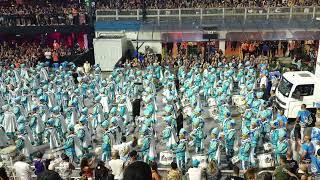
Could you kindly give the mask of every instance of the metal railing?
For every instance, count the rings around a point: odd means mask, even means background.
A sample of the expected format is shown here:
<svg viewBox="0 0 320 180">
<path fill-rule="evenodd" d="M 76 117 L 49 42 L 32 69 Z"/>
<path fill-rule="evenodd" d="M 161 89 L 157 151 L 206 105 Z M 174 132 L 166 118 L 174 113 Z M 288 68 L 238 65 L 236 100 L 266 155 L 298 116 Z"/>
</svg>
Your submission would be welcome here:
<svg viewBox="0 0 320 180">
<path fill-rule="evenodd" d="M 309 20 L 314 20 L 318 16 L 320 16 L 320 6 L 315 6 L 313 7 L 279 7 L 257 8 L 217 8 L 201 9 L 197 8 L 191 9 L 146 9 L 145 14 L 148 20 L 153 20 L 159 23 L 163 21 L 178 21 L 180 22 L 186 20 L 200 21 L 201 24 L 204 21 L 215 19 L 218 20 L 224 20 L 230 18 L 246 21 L 252 19 L 272 20 L 279 19 L 285 19 L 290 20 L 294 18 Z M 108 10 L 99 9 L 101 10 L 96 10 L 96 21 L 113 21 L 117 20 L 130 21 L 136 20 L 138 21 L 143 19 L 143 12 L 141 9 L 131 10 L 106 9 Z"/>
</svg>

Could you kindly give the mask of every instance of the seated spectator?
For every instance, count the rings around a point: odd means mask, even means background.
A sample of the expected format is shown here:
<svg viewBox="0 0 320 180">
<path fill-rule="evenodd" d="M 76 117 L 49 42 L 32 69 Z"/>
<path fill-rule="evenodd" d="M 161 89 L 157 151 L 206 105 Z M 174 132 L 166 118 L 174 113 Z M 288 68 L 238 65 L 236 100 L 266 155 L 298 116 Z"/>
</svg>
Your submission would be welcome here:
<svg viewBox="0 0 320 180">
<path fill-rule="evenodd" d="M 173 162 L 171 164 L 171 168 L 168 173 L 167 176 L 167 178 L 165 179 L 170 180 L 182 180 L 182 174 L 179 170 L 177 166 L 177 163 Z"/>
<path fill-rule="evenodd" d="M 206 172 L 207 180 L 217 180 L 221 178 L 221 172 L 218 167 L 215 161 L 210 161 L 208 165 L 207 174 Z"/>
<path fill-rule="evenodd" d="M 150 166 L 151 166 L 152 174 L 152 180 L 161 180 L 161 176 L 159 174 L 158 170 L 158 166 L 156 162 L 152 162 Z"/>
<path fill-rule="evenodd" d="M 108 163 L 109 166 L 112 171 L 113 176 L 114 174 L 114 179 L 123 179 L 124 163 L 124 161 L 120 159 L 119 153 L 118 151 L 114 151 L 113 153 L 112 151 L 112 158 Z"/>
<path fill-rule="evenodd" d="M 137 161 L 131 164 L 125 169 L 123 177 L 124 180 L 150 180 L 152 179 L 152 175 L 150 167 L 147 163 L 141 161 Z"/>
</svg>

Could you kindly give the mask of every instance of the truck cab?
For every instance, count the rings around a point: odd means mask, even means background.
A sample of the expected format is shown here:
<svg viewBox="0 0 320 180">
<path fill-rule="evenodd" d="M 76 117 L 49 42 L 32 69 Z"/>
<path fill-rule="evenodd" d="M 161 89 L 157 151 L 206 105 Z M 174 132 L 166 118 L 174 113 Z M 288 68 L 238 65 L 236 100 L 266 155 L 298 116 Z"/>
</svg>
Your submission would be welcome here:
<svg viewBox="0 0 320 180">
<path fill-rule="evenodd" d="M 284 110 L 284 115 L 290 118 L 296 118 L 298 112 L 301 108 L 301 104 L 306 104 L 307 109 L 313 113 L 315 112 L 317 103 L 320 102 L 320 79 L 310 72 L 306 71 L 294 71 L 292 72 L 288 72 L 284 73 L 279 85 L 276 90 L 276 105 L 278 109 Z"/>
</svg>

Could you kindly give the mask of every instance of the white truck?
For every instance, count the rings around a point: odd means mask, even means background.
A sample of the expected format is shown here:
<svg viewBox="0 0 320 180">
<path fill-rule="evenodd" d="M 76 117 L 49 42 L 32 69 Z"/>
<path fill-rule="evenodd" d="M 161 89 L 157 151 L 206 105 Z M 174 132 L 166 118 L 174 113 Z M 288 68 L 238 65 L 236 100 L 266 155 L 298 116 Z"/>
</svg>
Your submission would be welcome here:
<svg viewBox="0 0 320 180">
<path fill-rule="evenodd" d="M 296 118 L 298 112 L 301 108 L 301 104 L 306 104 L 307 109 L 313 114 L 313 117 L 315 117 L 316 109 L 319 105 L 320 99 L 320 79 L 310 72 L 306 71 L 293 71 L 284 73 L 279 85 L 276 90 L 276 105 L 278 109 L 284 110 L 284 114 L 289 118 Z"/>
</svg>

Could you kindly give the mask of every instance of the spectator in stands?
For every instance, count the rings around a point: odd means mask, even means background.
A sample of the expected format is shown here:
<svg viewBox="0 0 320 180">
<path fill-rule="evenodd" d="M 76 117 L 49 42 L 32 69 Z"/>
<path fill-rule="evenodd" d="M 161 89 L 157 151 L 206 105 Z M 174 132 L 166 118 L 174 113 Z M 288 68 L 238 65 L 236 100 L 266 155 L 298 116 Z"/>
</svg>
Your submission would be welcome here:
<svg viewBox="0 0 320 180">
<path fill-rule="evenodd" d="M 161 176 L 159 174 L 158 170 L 158 166 L 156 162 L 152 162 L 150 166 L 151 166 L 152 176 L 152 180 L 161 180 Z"/>
<path fill-rule="evenodd" d="M 35 5 L 31 4 L 27 5 L 24 4 L 23 6 L 19 5 L 3 4 L 0 7 L 0 13 L 4 16 L 0 16 L 0 26 L 25 26 L 36 25 L 40 26 L 47 25 L 67 25 L 80 24 L 75 22 L 79 22 L 79 14 L 81 14 L 82 21 L 81 19 L 82 24 L 86 23 L 85 19 L 87 18 L 87 13 L 85 13 L 85 9 L 77 5 L 75 6 L 71 3 L 64 3 L 62 4 L 54 2 L 54 4 L 47 4 Z M 72 16 L 71 22 L 70 20 L 70 11 Z"/>
<path fill-rule="evenodd" d="M 126 180 L 150 180 L 152 179 L 152 175 L 150 167 L 147 163 L 141 161 L 137 161 L 131 164 L 125 169 L 123 179 Z"/>
<path fill-rule="evenodd" d="M 114 179 L 119 179 L 119 180 L 123 179 L 124 165 L 124 161 L 120 159 L 119 153 L 118 151 L 114 151 L 113 153 L 112 151 L 112 158 L 108 163 L 108 164 L 112 171 L 113 176 L 114 174 Z"/>
<path fill-rule="evenodd" d="M 233 174 L 231 176 L 227 176 L 226 180 L 245 180 L 241 177 L 240 176 L 240 170 L 238 166 L 234 165 L 233 168 Z"/>
<path fill-rule="evenodd" d="M 208 165 L 207 172 L 206 171 L 207 180 L 219 180 L 221 177 L 221 172 L 215 161 L 210 161 Z"/>
<path fill-rule="evenodd" d="M 167 178 L 165 179 L 170 180 L 182 180 L 182 175 L 179 169 L 178 168 L 177 163 L 173 162 L 171 164 L 171 168 L 168 173 L 167 176 Z"/>
<path fill-rule="evenodd" d="M 22 154 L 21 153 L 18 157 L 16 162 L 14 163 L 13 168 L 14 169 L 17 176 L 18 177 L 23 177 L 23 179 L 21 180 L 32 180 L 32 175 L 33 171 L 30 165 L 26 162 L 24 161 L 26 161 L 26 157 Z"/>
<path fill-rule="evenodd" d="M 41 159 L 43 158 L 43 153 L 41 152 L 37 152 L 36 157 L 36 158 L 33 162 L 33 163 L 35 167 L 35 174 L 38 175 L 45 170 L 45 164 L 44 166 L 45 159 Z"/>
</svg>

